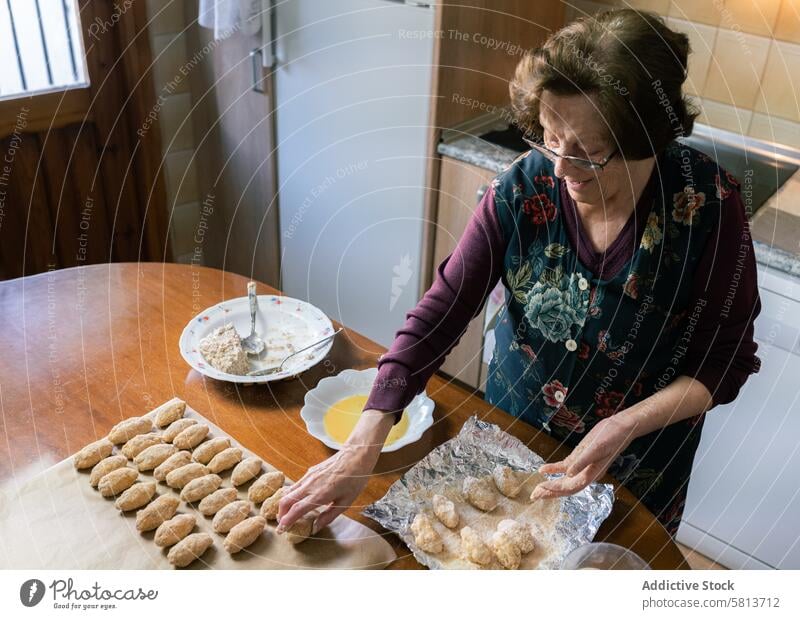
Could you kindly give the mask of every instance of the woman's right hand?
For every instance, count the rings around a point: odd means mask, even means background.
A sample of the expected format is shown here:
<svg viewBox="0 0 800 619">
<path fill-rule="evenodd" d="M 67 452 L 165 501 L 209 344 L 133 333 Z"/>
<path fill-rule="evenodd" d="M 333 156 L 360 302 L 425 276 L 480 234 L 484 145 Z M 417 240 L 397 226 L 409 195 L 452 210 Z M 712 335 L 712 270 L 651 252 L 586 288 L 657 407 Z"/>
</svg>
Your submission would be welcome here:
<svg viewBox="0 0 800 619">
<path fill-rule="evenodd" d="M 366 410 L 362 414 L 356 426 L 342 449 L 326 460 L 310 468 L 304 476 L 290 488 L 289 492 L 279 501 L 278 532 L 284 531 L 303 515 L 316 508 L 327 507 L 316 519 L 313 534 L 325 527 L 353 504 L 367 482 L 376 464 L 385 440 L 394 423 L 394 415 L 382 411 Z"/>
</svg>

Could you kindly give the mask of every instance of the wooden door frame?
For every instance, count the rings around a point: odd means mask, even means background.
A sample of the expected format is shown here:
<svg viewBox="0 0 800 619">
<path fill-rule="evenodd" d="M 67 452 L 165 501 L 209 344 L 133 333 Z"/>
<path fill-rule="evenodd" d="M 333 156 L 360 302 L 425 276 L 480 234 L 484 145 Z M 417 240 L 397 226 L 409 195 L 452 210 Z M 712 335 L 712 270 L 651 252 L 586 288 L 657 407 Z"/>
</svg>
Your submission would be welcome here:
<svg viewBox="0 0 800 619">
<path fill-rule="evenodd" d="M 162 156 L 161 138 L 156 124 L 141 138 L 137 133 L 138 128 L 144 126 L 151 111 L 156 108 L 157 100 L 151 73 L 152 57 L 147 30 L 148 21 L 145 0 L 131 0 L 130 5 L 113 5 L 106 1 L 79 0 L 80 21 L 90 85 L 53 90 L 0 101 L 0 138 L 11 135 L 17 128 L 17 118 L 23 111 L 25 120 L 24 133 L 43 133 L 45 143 L 50 132 L 81 122 L 81 130 L 94 131 L 107 138 L 104 142 L 97 140 L 100 151 L 100 182 L 117 189 L 110 197 L 119 202 L 114 206 L 121 217 L 119 224 L 132 226 L 132 238 L 114 241 L 112 247 L 127 258 L 136 255 L 148 260 L 170 261 L 172 257 L 169 241 L 166 187 L 159 166 Z M 89 29 L 98 24 L 109 24 L 100 37 Z M 132 156 L 131 163 L 125 160 L 128 153 Z"/>
<path fill-rule="evenodd" d="M 139 218 L 142 228 L 139 232 L 139 256 L 158 261 L 171 261 L 172 255 L 169 239 L 166 188 L 160 164 L 163 154 L 157 121 L 141 136 L 139 130 L 148 124 L 148 115 L 157 108 L 157 99 L 152 76 L 153 59 L 147 30 L 148 18 L 145 0 L 131 0 L 130 5 L 88 0 L 79 0 L 81 20 L 85 46 L 90 37 L 89 29 L 92 24 L 112 24 L 100 38 L 107 37 L 107 41 L 99 50 L 99 54 L 87 54 L 87 63 L 90 76 L 103 76 L 101 83 L 90 78 L 93 107 L 92 117 L 100 132 L 108 137 L 100 164 L 104 177 L 114 179 L 120 188 L 120 200 L 126 200 L 127 205 L 121 204 L 116 213 L 125 215 L 123 209 L 126 205 L 133 216 Z M 116 155 L 121 152 L 133 154 L 132 171 L 123 173 L 130 166 Z M 120 100 L 126 101 L 125 113 L 117 112 Z M 122 193 L 123 187 L 130 190 L 125 197 Z M 130 199 L 138 195 L 138 204 Z"/>
<path fill-rule="evenodd" d="M 121 20 L 118 41 L 121 49 L 129 51 L 122 55 L 123 65 L 122 79 L 126 92 L 132 93 L 126 117 L 129 135 L 138 142 L 134 157 L 135 174 L 140 188 L 150 188 L 145 202 L 148 214 L 143 223 L 144 227 L 143 234 L 148 246 L 148 256 L 166 262 L 173 260 L 169 231 L 170 214 L 167 207 L 168 203 L 162 163 L 164 155 L 157 122 L 143 139 L 139 137 L 139 129 L 145 125 L 158 102 L 153 76 L 153 59 L 148 32 L 149 19 L 145 0 L 134 0 L 131 8 Z"/>
<path fill-rule="evenodd" d="M 221 161 L 216 151 L 210 147 L 216 135 L 215 130 L 219 130 L 220 112 L 212 92 L 218 85 L 209 88 L 207 81 L 213 79 L 214 55 L 223 57 L 233 52 L 225 46 L 233 45 L 258 45 L 254 37 L 260 42 L 261 33 L 247 39 L 240 34 L 238 38 L 215 41 L 212 34 L 198 24 L 198 12 L 197 3 L 186 3 L 184 11 L 185 33 L 189 52 L 198 54 L 200 50 L 208 50 L 190 73 L 189 80 L 192 103 L 192 122 L 196 145 L 195 160 L 198 169 L 199 191 L 203 199 L 212 195 L 224 201 L 227 196 L 217 196 L 218 189 L 211 181 L 222 179 L 223 191 L 226 183 L 220 172 Z M 230 264 L 218 239 L 204 241 L 209 245 L 204 252 L 208 259 L 208 266 L 230 270 L 258 279 L 276 288 L 280 288 L 281 240 L 278 201 L 277 151 L 275 125 L 276 111 L 274 70 L 259 66 L 251 72 L 252 58 L 239 60 L 232 74 L 247 75 L 248 88 L 252 87 L 253 80 L 258 80 L 261 90 L 258 94 L 263 100 L 264 110 L 270 117 L 265 124 L 270 147 L 269 160 L 259 173 L 266 176 L 266 185 L 272 187 L 272 195 L 262 222 L 261 238 L 268 234 L 269 242 L 264 249 L 265 260 L 259 262 L 262 271 L 239 269 Z M 218 207 L 212 215 L 214 227 L 226 222 L 224 209 Z"/>
</svg>

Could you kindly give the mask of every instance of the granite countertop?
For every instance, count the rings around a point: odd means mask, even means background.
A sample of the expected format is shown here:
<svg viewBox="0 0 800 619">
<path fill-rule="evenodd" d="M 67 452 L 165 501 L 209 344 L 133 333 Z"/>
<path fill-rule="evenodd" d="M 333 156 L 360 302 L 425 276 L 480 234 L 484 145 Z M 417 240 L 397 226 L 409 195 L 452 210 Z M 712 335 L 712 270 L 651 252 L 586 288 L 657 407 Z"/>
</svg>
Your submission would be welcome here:
<svg viewBox="0 0 800 619">
<path fill-rule="evenodd" d="M 443 155 L 498 173 L 502 172 L 518 157 L 520 153 L 488 142 L 477 137 L 465 136 L 448 143 L 443 142 L 438 145 L 438 152 Z"/>
<path fill-rule="evenodd" d="M 761 266 L 800 278 L 800 171 L 782 186 L 780 190 L 761 207 L 757 210 L 751 221 L 751 232 L 757 261 Z M 521 153 L 493 144 L 472 135 L 463 135 L 456 138 L 440 143 L 438 147 L 439 154 L 499 173 L 509 166 Z"/>
</svg>

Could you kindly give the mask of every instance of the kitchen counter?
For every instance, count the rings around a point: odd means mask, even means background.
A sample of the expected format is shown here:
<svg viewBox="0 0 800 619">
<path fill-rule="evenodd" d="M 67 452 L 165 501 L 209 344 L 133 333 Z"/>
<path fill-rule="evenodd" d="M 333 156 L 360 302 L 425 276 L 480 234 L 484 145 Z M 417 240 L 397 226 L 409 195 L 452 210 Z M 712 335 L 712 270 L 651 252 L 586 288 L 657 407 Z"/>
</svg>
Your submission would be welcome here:
<svg viewBox="0 0 800 619">
<path fill-rule="evenodd" d="M 438 145 L 438 153 L 460 161 L 499 173 L 511 165 L 520 153 L 488 142 L 477 137 L 469 136 L 463 136 L 451 142 L 443 142 Z"/>
<path fill-rule="evenodd" d="M 751 232 L 759 262 L 783 272 L 800 277 L 800 172 L 797 172 L 757 211 L 751 221 Z"/>
<path fill-rule="evenodd" d="M 764 267 L 800 278 L 800 194 L 800 171 L 757 211 L 751 221 L 751 231 L 757 262 Z M 519 156 L 519 152 L 489 143 L 477 137 L 462 134 L 460 137 L 440 143 L 438 147 L 439 154 L 498 173 L 504 170 Z"/>
<path fill-rule="evenodd" d="M 0 310 L 7 328 L 0 331 L 0 391 L 4 415 L 0 451 L 0 489 L 12 496 L 14 487 L 106 433 L 115 423 L 128 416 L 140 415 L 176 395 L 250 450 L 297 480 L 311 466 L 335 453 L 307 433 L 299 414 L 306 393 L 325 377 L 347 368 L 371 368 L 386 349 L 348 328 L 337 337 L 326 360 L 293 379 L 256 386 L 240 386 L 205 378 L 185 364 L 177 344 L 183 327 L 205 308 L 245 293 L 248 278 L 194 265 L 142 263 L 97 265 L 56 271 L 0 283 Z M 456 435 L 466 420 L 475 415 L 514 435 L 547 460 L 560 459 L 568 454 L 558 442 L 438 375 L 431 379 L 425 389 L 436 405 L 433 425 L 418 441 L 395 452 L 383 454 L 360 499 L 365 503 L 375 502 L 409 468 L 432 449 Z M 616 486 L 613 511 L 597 533 L 596 541 L 610 541 L 632 549 L 656 569 L 687 568 L 681 552 L 654 516 L 625 488 Z M 396 535 L 386 535 L 400 557 L 390 568 L 412 569 L 421 567 Z M 387 532 L 361 514 L 362 504 L 351 508 L 346 514 L 382 533 Z M 258 284 L 260 294 L 281 294 L 269 286 Z"/>
</svg>

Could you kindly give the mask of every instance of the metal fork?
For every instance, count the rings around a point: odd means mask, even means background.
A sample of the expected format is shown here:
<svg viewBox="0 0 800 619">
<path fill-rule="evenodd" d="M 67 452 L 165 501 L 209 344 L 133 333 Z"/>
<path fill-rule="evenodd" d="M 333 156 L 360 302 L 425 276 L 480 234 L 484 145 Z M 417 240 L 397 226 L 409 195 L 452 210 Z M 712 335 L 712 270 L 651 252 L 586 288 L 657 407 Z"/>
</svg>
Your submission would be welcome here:
<svg viewBox="0 0 800 619">
<path fill-rule="evenodd" d="M 344 329 L 341 327 L 334 332 L 312 344 L 292 353 L 283 359 L 279 365 L 264 369 L 259 370 L 255 370 L 248 372 L 247 376 L 263 376 L 281 372 L 286 361 L 292 357 L 311 348 L 315 347 L 326 342 L 334 337 Z"/>
</svg>

